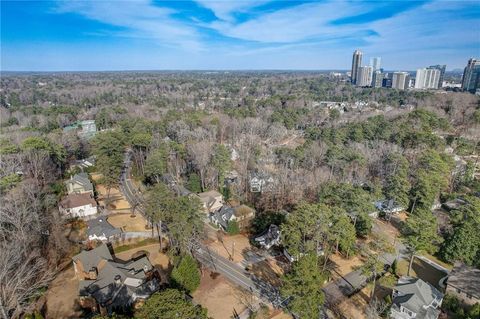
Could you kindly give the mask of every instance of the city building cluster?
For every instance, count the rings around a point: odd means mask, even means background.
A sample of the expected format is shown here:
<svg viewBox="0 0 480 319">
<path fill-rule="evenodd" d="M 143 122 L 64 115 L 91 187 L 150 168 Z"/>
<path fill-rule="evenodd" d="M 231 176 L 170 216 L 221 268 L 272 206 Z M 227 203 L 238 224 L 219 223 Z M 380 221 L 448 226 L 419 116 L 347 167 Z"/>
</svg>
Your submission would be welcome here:
<svg viewBox="0 0 480 319">
<path fill-rule="evenodd" d="M 417 69 L 414 77 L 410 72 L 401 71 L 385 72 L 381 65 L 381 57 L 371 57 L 369 65 L 362 65 L 363 52 L 359 50 L 355 50 L 353 54 L 351 71 L 350 75 L 352 84 L 361 87 L 371 87 L 378 88 L 383 87 L 403 90 L 411 88 L 414 89 L 438 89 L 443 87 L 452 86 L 444 81 L 446 65 L 432 65 L 428 67 Z M 478 93 L 480 86 L 480 60 L 470 58 L 464 70 L 460 87 L 464 91 L 474 93 Z"/>
</svg>

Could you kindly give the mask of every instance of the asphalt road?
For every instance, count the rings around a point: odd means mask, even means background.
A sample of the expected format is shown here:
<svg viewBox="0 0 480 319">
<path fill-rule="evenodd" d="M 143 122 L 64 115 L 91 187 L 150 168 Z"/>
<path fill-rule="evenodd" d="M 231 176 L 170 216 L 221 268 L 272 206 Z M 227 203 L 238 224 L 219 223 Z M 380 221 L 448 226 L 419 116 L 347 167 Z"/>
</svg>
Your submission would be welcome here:
<svg viewBox="0 0 480 319">
<path fill-rule="evenodd" d="M 206 267 L 221 274 L 234 284 L 243 288 L 260 297 L 263 301 L 271 304 L 277 307 L 282 305 L 282 301 L 278 289 L 254 276 L 241 267 L 234 263 L 213 252 L 206 246 L 201 243 L 196 242 L 192 244 L 194 254 L 201 263 Z M 130 169 L 131 161 L 129 152 L 127 151 L 124 162 L 124 167 L 120 179 L 120 189 L 132 207 L 136 205 L 136 211 L 145 216 L 145 210 L 143 206 L 144 200 L 143 196 L 134 186 L 130 179 Z"/>
</svg>

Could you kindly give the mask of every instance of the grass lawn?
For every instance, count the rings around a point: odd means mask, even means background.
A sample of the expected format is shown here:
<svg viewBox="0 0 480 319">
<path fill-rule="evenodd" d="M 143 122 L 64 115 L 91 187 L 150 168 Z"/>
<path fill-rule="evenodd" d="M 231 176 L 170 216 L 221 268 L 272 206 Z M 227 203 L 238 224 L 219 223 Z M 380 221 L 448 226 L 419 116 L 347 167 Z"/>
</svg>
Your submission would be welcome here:
<svg viewBox="0 0 480 319">
<path fill-rule="evenodd" d="M 449 270 L 451 270 L 453 269 L 453 265 L 446 263 L 442 261 L 436 257 L 426 253 L 422 253 L 419 255 L 421 255 L 440 265 Z"/>
<path fill-rule="evenodd" d="M 419 278 L 433 285 L 438 288 L 440 279 L 446 276 L 445 272 L 441 271 L 427 263 L 417 258 L 415 258 L 413 262 L 411 271 L 410 276 Z M 397 274 L 400 276 L 406 276 L 408 271 L 409 261 L 402 259 L 397 262 Z"/>
<path fill-rule="evenodd" d="M 145 239 L 127 244 L 117 246 L 113 245 L 114 250 L 116 254 L 133 249 L 157 243 L 158 242 L 158 238 L 148 238 L 146 239 Z"/>
</svg>

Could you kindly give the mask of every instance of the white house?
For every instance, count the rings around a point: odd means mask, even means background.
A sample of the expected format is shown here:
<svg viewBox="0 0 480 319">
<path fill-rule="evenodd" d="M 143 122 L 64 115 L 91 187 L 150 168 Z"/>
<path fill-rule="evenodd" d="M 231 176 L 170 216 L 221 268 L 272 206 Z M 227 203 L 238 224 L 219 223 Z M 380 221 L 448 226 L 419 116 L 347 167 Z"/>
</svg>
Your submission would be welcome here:
<svg viewBox="0 0 480 319">
<path fill-rule="evenodd" d="M 89 194 L 74 194 L 67 195 L 60 203 L 59 208 L 60 212 L 70 217 L 82 217 L 89 216 L 93 215 L 97 213 L 97 204 L 94 198 Z"/>
</svg>

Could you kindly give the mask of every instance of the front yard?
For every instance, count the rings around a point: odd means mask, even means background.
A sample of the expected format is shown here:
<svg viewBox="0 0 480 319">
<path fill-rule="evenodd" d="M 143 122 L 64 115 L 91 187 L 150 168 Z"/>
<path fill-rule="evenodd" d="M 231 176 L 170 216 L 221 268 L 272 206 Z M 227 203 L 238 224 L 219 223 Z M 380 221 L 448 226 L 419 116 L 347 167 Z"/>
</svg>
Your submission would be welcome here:
<svg viewBox="0 0 480 319">
<path fill-rule="evenodd" d="M 111 188 L 110 192 L 100 183 L 103 175 L 95 173 L 91 173 L 91 178 L 95 183 L 95 187 L 97 194 L 97 198 L 99 205 L 103 206 L 110 210 L 115 211 L 122 211 L 120 212 L 130 211 L 131 207 L 130 205 L 121 192 L 116 188 Z"/>
<path fill-rule="evenodd" d="M 113 214 L 108 216 L 108 222 L 113 226 L 121 229 L 125 232 L 139 232 L 148 231 L 147 227 L 147 222 L 142 215 L 137 213 L 134 218 L 130 213 L 119 213 Z"/>
</svg>

